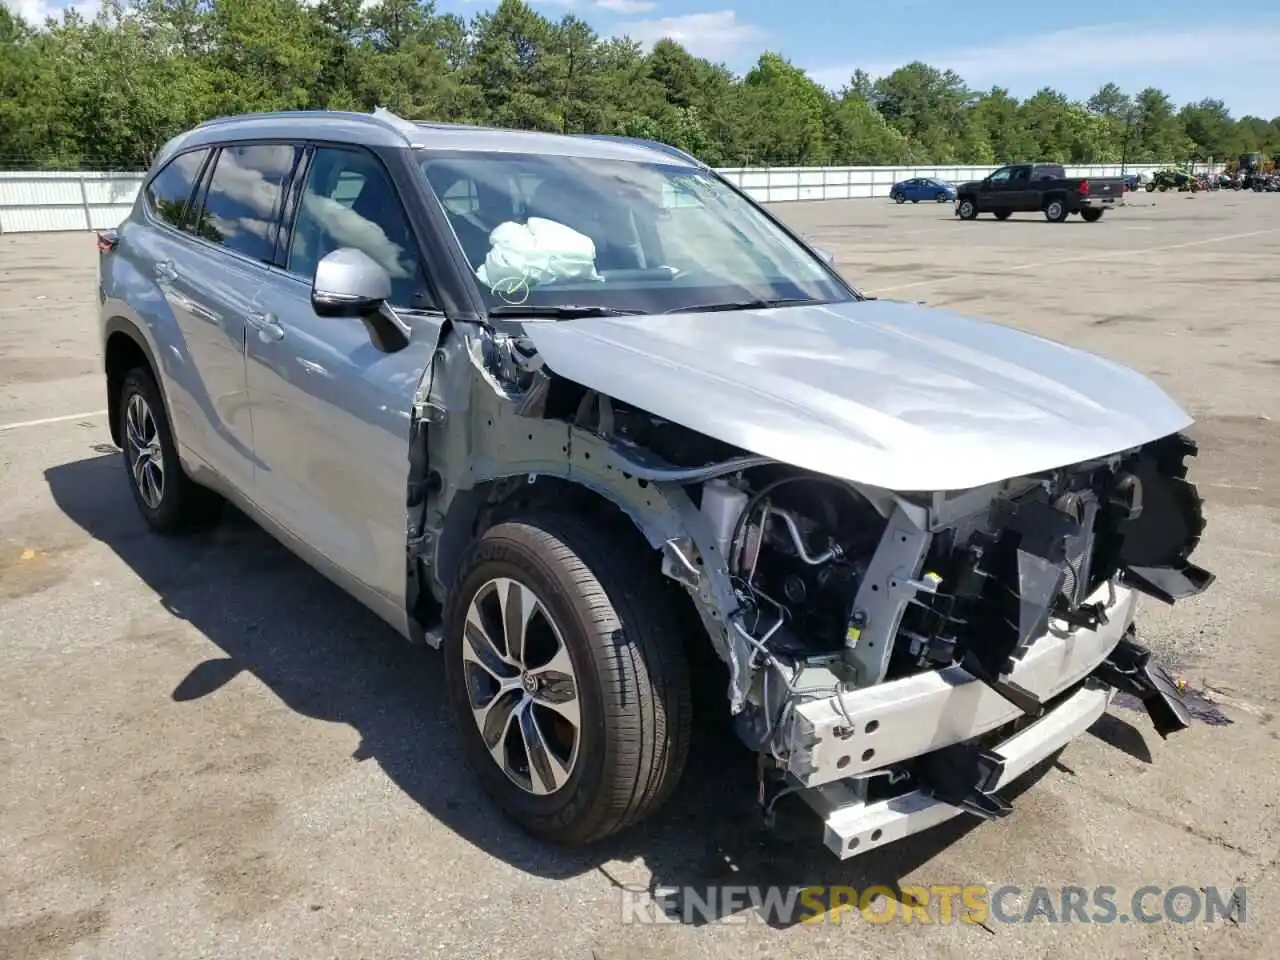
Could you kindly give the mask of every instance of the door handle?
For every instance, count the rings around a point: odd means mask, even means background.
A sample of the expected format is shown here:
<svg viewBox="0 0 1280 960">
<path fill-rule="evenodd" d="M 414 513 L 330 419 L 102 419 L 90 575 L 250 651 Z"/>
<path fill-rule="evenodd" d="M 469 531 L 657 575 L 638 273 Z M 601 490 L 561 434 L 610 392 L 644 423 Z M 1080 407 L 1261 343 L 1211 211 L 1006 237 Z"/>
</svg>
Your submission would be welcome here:
<svg viewBox="0 0 1280 960">
<path fill-rule="evenodd" d="M 260 339 L 266 342 L 282 340 L 285 334 L 284 328 L 280 325 L 274 313 L 265 314 L 249 314 L 246 318 L 247 323 L 258 331 Z"/>
<path fill-rule="evenodd" d="M 154 274 L 157 279 L 173 281 L 177 279 L 177 271 L 172 261 L 167 260 L 157 261 L 154 265 Z"/>
</svg>

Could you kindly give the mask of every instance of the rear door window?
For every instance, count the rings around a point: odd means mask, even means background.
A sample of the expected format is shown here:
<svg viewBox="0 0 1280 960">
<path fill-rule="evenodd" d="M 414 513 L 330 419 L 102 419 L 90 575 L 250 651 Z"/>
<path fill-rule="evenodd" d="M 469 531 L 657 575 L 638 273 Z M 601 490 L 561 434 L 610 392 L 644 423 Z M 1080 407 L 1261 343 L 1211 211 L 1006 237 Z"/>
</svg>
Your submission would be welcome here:
<svg viewBox="0 0 1280 960">
<path fill-rule="evenodd" d="M 204 163 L 210 151 L 206 148 L 184 152 L 173 158 L 152 178 L 145 190 L 146 203 L 151 212 L 161 220 L 176 228 L 181 228 L 192 191 Z"/>
<path fill-rule="evenodd" d="M 298 146 L 290 144 L 240 144 L 222 148 L 215 162 L 195 232 L 202 237 L 252 259 L 267 263 L 273 261 L 279 219 L 285 191 L 300 153 Z"/>
</svg>

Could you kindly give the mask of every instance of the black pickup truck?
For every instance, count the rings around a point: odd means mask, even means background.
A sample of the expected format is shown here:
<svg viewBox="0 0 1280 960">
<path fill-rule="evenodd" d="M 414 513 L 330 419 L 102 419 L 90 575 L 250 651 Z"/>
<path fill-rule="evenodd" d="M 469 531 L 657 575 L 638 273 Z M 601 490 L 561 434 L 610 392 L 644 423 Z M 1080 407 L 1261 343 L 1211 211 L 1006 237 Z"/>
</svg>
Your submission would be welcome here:
<svg viewBox="0 0 1280 960">
<path fill-rule="evenodd" d="M 1106 210 L 1118 203 L 1124 197 L 1125 185 L 1123 178 L 1067 178 L 1062 164 L 1016 164 L 1001 167 L 983 180 L 964 183 L 958 186 L 955 210 L 960 219 L 973 220 L 981 213 L 992 213 L 1001 221 L 1018 212 L 1042 212 L 1050 222 L 1064 222 L 1070 214 L 1079 213 L 1086 222 L 1097 222 Z"/>
</svg>

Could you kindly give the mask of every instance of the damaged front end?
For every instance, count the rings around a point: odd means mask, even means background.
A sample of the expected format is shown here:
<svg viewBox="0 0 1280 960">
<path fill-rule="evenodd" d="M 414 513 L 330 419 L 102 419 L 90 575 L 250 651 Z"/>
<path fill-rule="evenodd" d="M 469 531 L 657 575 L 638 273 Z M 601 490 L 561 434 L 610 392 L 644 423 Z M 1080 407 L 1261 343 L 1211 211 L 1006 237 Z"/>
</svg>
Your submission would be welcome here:
<svg viewBox="0 0 1280 960">
<path fill-rule="evenodd" d="M 528 338 L 459 327 L 445 337 L 415 405 L 415 456 L 409 496 L 410 606 L 432 643 L 430 600 L 443 598 L 458 553 L 492 513 L 513 502 L 586 490 L 628 518 L 660 556 L 663 572 L 682 586 L 729 675 L 728 700 L 740 736 L 760 757 L 760 797 L 768 812 L 783 793 L 798 793 L 824 817 L 826 843 L 840 858 L 858 855 L 966 812 L 986 819 L 1008 814 L 1001 790 L 1089 727 L 1106 709 L 1117 689 L 1142 700 L 1162 737 L 1188 726 L 1189 716 L 1170 677 L 1137 641 L 1133 621 L 1139 594 L 1171 603 L 1203 592 L 1214 578 L 1189 560 L 1205 527 L 1201 501 L 1185 473 L 1196 446 L 1179 432 L 1109 456 L 958 492 L 907 494 L 807 471 L 708 436 L 552 372 Z"/>
<path fill-rule="evenodd" d="M 853 856 L 966 812 L 989 820 L 1010 812 L 998 792 L 1093 724 L 1119 689 L 1143 701 L 1161 737 L 1189 726 L 1189 714 L 1168 674 L 1135 639 L 1134 614 L 1139 593 L 1171 603 L 1205 591 L 1214 578 L 1189 560 L 1204 527 L 1201 499 L 1186 479 L 1185 459 L 1196 452 L 1192 441 L 1174 434 L 1127 453 L 956 495 L 896 496 L 880 501 L 880 536 L 873 545 L 843 538 L 841 528 L 807 523 L 826 551 L 806 539 L 798 514 L 824 502 L 809 496 L 793 511 L 766 498 L 741 521 L 743 552 L 734 580 L 746 613 L 733 627 L 751 637 L 758 679 L 739 718 L 742 735 L 764 753 L 762 796 L 798 791 L 825 819 L 827 845 L 841 857 Z M 831 605 L 823 630 L 813 630 L 814 604 L 804 602 L 806 585 L 842 582 L 847 608 Z M 836 644 L 840 609 L 848 610 Z"/>
</svg>

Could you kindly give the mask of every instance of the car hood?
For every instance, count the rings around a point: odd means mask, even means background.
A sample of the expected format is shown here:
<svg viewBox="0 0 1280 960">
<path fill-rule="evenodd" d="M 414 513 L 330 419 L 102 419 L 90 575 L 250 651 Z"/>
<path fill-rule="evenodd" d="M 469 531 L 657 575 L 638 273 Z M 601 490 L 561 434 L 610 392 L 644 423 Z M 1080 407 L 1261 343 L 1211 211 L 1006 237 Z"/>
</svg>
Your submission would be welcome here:
<svg viewBox="0 0 1280 960">
<path fill-rule="evenodd" d="M 1120 452 L 1185 428 L 1192 419 L 1155 384 L 1126 366 L 1050 340 L 941 309 L 894 301 L 871 300 L 829 305 L 805 305 L 764 310 L 595 318 L 526 325 L 527 334 L 551 371 L 650 413 L 750 452 L 835 477 L 902 492 L 964 489 Z"/>
</svg>

